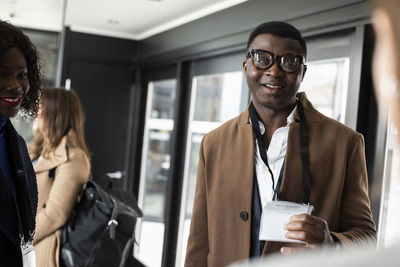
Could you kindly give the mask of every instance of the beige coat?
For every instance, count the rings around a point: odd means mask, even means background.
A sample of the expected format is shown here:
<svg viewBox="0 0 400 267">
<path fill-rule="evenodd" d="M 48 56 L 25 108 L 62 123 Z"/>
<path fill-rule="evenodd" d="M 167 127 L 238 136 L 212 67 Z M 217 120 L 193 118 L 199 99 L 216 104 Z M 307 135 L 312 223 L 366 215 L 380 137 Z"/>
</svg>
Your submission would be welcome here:
<svg viewBox="0 0 400 267">
<path fill-rule="evenodd" d="M 59 267 L 59 249 L 61 233 L 60 229 L 67 221 L 74 206 L 76 200 L 85 182 L 89 179 L 90 163 L 88 157 L 81 149 L 69 147 L 67 144 L 67 137 L 64 137 L 52 156 L 49 158 L 40 157 L 34 167 L 37 176 L 38 192 L 38 208 L 36 220 L 36 229 L 34 243 L 38 267 Z M 49 171 L 56 166 L 55 177 L 49 178 Z"/>
<path fill-rule="evenodd" d="M 254 163 L 254 139 L 247 109 L 240 115 L 205 136 L 200 146 L 196 190 L 185 264 L 188 267 L 221 267 L 233 262 L 249 258 L 250 253 L 251 221 Z M 375 239 L 375 226 L 373 222 L 370 208 L 363 136 L 340 123 L 325 116 L 314 109 L 303 93 L 298 95 L 303 104 L 309 130 L 309 155 L 311 187 L 311 203 L 314 207 L 313 214 L 327 221 L 331 234 L 344 243 L 364 239 Z M 296 113 L 297 122 L 290 125 L 282 185 L 279 199 L 301 203 L 303 194 L 299 140 L 299 117 Z M 278 251 L 283 243 L 267 242 L 262 255 Z M 249 218 L 241 218 L 241 212 L 247 212 Z"/>
</svg>

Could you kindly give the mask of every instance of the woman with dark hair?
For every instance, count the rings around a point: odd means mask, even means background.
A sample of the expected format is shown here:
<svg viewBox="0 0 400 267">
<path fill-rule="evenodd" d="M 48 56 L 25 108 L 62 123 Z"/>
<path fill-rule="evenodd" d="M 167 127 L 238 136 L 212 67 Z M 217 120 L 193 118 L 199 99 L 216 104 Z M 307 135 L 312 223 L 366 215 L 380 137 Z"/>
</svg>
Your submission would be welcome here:
<svg viewBox="0 0 400 267">
<path fill-rule="evenodd" d="M 38 208 L 36 220 L 36 230 L 34 242 L 36 252 L 37 266 L 56 267 L 60 266 L 59 261 L 59 251 L 61 232 L 60 228 L 65 224 L 70 216 L 77 199 L 83 187 L 89 176 L 90 166 L 90 156 L 84 138 L 84 114 L 78 96 L 74 90 L 66 90 L 62 88 L 43 89 L 39 114 L 33 125 L 35 137 L 29 148 L 29 152 L 34 164 L 34 169 L 37 175 L 38 191 Z"/>
<path fill-rule="evenodd" d="M 0 210 L 0 261 L 2 266 L 21 266 L 34 253 L 28 253 L 32 248 L 32 242 L 35 229 L 35 220 L 37 204 L 37 188 L 35 174 L 27 150 L 25 142 L 15 130 L 9 119 L 17 115 L 20 109 L 24 114 L 32 117 L 36 116 L 39 106 L 38 99 L 41 91 L 42 77 L 37 50 L 26 35 L 18 28 L 7 22 L 0 20 L 0 197 L 1 201 Z"/>
</svg>

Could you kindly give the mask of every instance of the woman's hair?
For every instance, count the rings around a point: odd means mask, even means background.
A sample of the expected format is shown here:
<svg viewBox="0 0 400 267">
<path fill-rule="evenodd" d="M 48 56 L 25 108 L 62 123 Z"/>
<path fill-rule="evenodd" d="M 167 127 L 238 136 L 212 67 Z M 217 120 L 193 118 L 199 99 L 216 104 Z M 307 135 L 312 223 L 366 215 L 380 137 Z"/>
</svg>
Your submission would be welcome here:
<svg viewBox="0 0 400 267">
<path fill-rule="evenodd" d="M 41 72 L 41 67 L 39 58 L 38 53 L 35 47 L 31 42 L 29 38 L 18 28 L 14 26 L 10 23 L 5 21 L 0 20 L 0 57 L 4 55 L 8 49 L 15 47 L 19 48 L 25 57 L 27 64 L 28 73 L 28 77 L 30 88 L 28 92 L 25 96 L 21 104 L 21 111 L 28 115 L 32 117 L 36 117 L 39 107 L 39 97 L 41 92 L 43 76 Z"/>
<path fill-rule="evenodd" d="M 396 55 L 393 55 L 394 60 L 400 64 L 400 18 L 399 14 L 400 6 L 400 1 L 398 0 L 376 0 L 372 2 L 373 4 L 374 9 L 382 9 L 388 14 L 393 27 L 394 32 L 395 44 L 396 51 L 398 51 Z M 400 80 L 400 68 L 397 69 L 398 73 L 396 73 L 397 77 L 396 78 Z"/>
<path fill-rule="evenodd" d="M 40 114 L 42 131 L 38 131 L 32 144 L 30 147 L 30 153 L 35 155 L 40 154 L 45 157 L 46 157 L 57 148 L 64 136 L 67 136 L 67 144 L 72 147 L 76 147 L 81 149 L 86 153 L 89 158 L 90 154 L 84 139 L 84 113 L 78 96 L 74 90 L 67 90 L 63 88 L 47 88 L 42 90 L 41 99 Z"/>
</svg>

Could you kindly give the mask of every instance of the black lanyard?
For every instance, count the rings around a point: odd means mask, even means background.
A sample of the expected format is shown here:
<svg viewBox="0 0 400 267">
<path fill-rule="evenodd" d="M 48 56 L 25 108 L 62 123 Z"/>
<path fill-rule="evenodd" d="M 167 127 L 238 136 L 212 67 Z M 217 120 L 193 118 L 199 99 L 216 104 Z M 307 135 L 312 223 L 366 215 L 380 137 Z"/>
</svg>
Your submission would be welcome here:
<svg viewBox="0 0 400 267">
<path fill-rule="evenodd" d="M 304 110 L 302 105 L 300 101 L 296 100 L 297 104 L 297 108 L 299 113 L 300 119 L 300 135 L 299 133 L 300 141 L 300 149 L 302 169 L 303 187 L 303 204 L 310 204 L 310 177 L 308 157 L 308 130 L 306 118 L 304 114 Z M 260 120 L 252 101 L 249 106 L 249 113 L 252 124 L 253 133 L 257 141 L 260 154 L 263 161 L 267 167 L 272 179 L 272 187 L 274 194 L 273 200 L 276 200 L 277 195 L 279 195 L 280 188 L 282 180 L 283 172 L 285 161 L 284 162 L 278 179 L 276 189 L 275 186 L 275 182 L 273 174 L 269 166 L 268 161 L 266 150 L 266 145 L 262 136 L 260 128 L 258 121 Z"/>
</svg>

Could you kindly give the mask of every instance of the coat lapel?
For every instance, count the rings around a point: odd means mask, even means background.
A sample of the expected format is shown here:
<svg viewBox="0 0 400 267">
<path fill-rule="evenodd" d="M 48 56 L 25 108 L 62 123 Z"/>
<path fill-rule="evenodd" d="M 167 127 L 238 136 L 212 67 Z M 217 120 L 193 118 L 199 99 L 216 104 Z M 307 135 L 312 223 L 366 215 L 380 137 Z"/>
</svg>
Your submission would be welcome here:
<svg viewBox="0 0 400 267">
<path fill-rule="evenodd" d="M 240 143 L 238 144 L 237 151 L 240 156 L 238 159 L 238 162 L 234 163 L 235 168 L 233 168 L 236 173 L 235 176 L 241 177 L 241 179 L 238 179 L 238 185 L 240 189 L 244 192 L 246 192 L 241 200 L 246 204 L 245 206 L 251 210 L 252 194 L 253 187 L 254 167 L 254 141 L 252 129 L 249 119 L 248 110 L 244 111 L 239 118 L 239 136 Z"/>
<path fill-rule="evenodd" d="M 290 201 L 295 202 L 302 202 L 303 191 L 301 161 L 299 143 L 299 122 L 296 122 L 291 125 L 289 129 L 286 156 L 281 188 L 279 193 L 278 200 Z"/>
<path fill-rule="evenodd" d="M 253 179 L 254 177 L 254 139 L 251 125 L 249 121 L 249 114 L 247 108 L 239 117 L 239 123 L 238 127 L 239 133 L 239 144 L 236 145 L 238 149 L 236 153 L 240 156 L 233 166 L 236 166 L 233 169 L 237 178 L 238 176 L 236 187 L 242 192 L 240 200 L 241 206 L 245 208 L 249 215 L 249 222 L 246 226 L 245 231 L 238 233 L 240 242 L 237 244 L 239 253 L 246 253 L 240 256 L 244 258 L 249 257 L 251 238 L 251 228 L 252 206 Z"/>
</svg>

